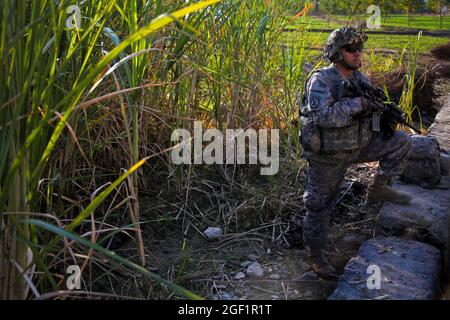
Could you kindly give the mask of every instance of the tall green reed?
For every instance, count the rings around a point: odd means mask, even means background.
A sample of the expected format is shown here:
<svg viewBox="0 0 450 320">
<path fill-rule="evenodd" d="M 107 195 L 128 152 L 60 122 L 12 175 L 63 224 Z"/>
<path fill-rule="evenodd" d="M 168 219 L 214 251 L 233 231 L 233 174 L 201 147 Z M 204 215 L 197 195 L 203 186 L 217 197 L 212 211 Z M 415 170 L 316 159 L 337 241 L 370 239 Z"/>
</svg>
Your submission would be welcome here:
<svg viewBox="0 0 450 320">
<path fill-rule="evenodd" d="M 148 46 L 147 37 L 172 22 L 218 2 L 218 0 L 198 2 L 171 14 L 158 17 L 138 24 L 136 19 L 139 8 L 136 1 L 84 1 L 81 29 L 66 29 L 66 22 L 69 18 L 66 11 L 70 5 L 76 5 L 77 1 L 49 1 L 45 0 L 27 1 L 5 0 L 0 5 L 1 22 L 0 67 L 1 114 L 0 119 L 0 197 L 1 227 L 0 250 L 0 299 L 24 299 L 27 293 L 25 279 L 32 266 L 36 266 L 42 276 L 37 281 L 37 287 L 44 292 L 50 287 L 57 290 L 61 284 L 57 282 L 49 264 L 51 259 L 49 254 L 54 249 L 45 243 L 56 244 L 52 234 L 44 234 L 32 226 L 18 223 L 19 217 L 24 218 L 44 208 L 53 209 L 49 203 L 43 205 L 39 192 L 47 176 L 50 181 L 58 170 L 58 158 L 53 158 L 62 150 L 63 159 L 70 159 L 69 151 L 76 149 L 70 143 L 81 147 L 75 134 L 81 118 L 76 115 L 77 106 L 88 97 L 87 91 L 96 79 L 129 48 L 134 52 Z M 121 18 L 129 25 L 129 36 L 108 46 L 112 49 L 102 57 L 100 48 L 107 38 L 118 40 L 106 27 Z M 138 137 L 137 105 L 129 103 L 133 130 L 129 130 L 131 154 L 130 167 L 139 160 Z M 133 61 L 127 87 L 137 86 L 142 79 L 145 67 L 144 58 L 140 57 Z M 107 195 L 104 190 L 101 197 L 97 198 L 73 220 L 68 229 L 73 230 L 86 219 Z M 55 193 L 50 182 L 45 192 L 48 200 Z M 155 3 L 162 12 L 169 7 L 162 0 Z M 52 212 L 56 219 L 65 218 L 62 213 Z M 135 165 L 121 179 L 134 174 Z M 134 193 L 137 189 L 137 184 L 134 180 L 130 186 Z M 62 134 L 67 127 L 69 139 Z M 106 192 L 113 192 L 111 187 Z"/>
<path fill-rule="evenodd" d="M 419 32 L 417 38 L 408 54 L 408 58 L 406 62 L 406 73 L 404 79 L 404 85 L 402 93 L 399 102 L 400 106 L 404 112 L 408 123 L 412 124 L 414 111 L 417 111 L 419 117 L 421 123 L 421 118 L 420 111 L 417 105 L 414 105 L 413 101 L 414 99 L 414 91 L 416 88 L 416 75 L 418 59 L 419 55 L 420 43 L 422 32 Z M 420 122 L 420 126 L 422 125 Z"/>
</svg>

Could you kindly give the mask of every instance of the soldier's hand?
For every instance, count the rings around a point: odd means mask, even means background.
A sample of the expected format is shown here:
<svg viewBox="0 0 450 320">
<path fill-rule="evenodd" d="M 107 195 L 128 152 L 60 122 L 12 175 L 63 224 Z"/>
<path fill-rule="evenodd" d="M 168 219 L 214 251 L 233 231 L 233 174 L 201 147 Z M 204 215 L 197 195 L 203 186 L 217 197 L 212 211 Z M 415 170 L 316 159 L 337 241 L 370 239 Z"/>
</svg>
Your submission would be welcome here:
<svg viewBox="0 0 450 320">
<path fill-rule="evenodd" d="M 373 102 L 365 97 L 361 97 L 361 103 L 362 109 L 361 113 L 365 114 L 369 114 L 373 112 L 374 110 Z"/>
</svg>

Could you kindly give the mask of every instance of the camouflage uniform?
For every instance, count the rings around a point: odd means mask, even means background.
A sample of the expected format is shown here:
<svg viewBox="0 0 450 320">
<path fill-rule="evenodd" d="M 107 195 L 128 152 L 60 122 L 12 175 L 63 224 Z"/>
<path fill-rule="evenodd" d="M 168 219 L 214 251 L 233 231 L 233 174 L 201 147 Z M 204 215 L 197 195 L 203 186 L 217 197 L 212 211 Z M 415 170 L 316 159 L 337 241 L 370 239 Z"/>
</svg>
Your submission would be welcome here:
<svg viewBox="0 0 450 320">
<path fill-rule="evenodd" d="M 333 64 L 317 71 L 307 80 L 301 104 L 301 128 L 300 137 L 303 147 L 302 157 L 308 159 L 309 167 L 305 193 L 303 197 L 307 212 L 304 221 L 304 241 L 306 246 L 311 249 L 321 249 L 326 245 L 329 219 L 339 197 L 339 186 L 344 179 L 347 168 L 352 164 L 373 161 L 380 161 L 380 169 L 387 175 L 392 177 L 400 175 L 406 165 L 406 161 L 411 148 L 411 141 L 410 136 L 403 132 L 398 131 L 388 139 L 379 132 L 372 132 L 372 115 L 360 115 L 363 109 L 361 98 L 352 96 L 346 93 L 346 80 L 339 72 Z M 353 70 L 353 81 L 358 84 L 363 82 L 371 83 L 360 71 Z"/>
</svg>

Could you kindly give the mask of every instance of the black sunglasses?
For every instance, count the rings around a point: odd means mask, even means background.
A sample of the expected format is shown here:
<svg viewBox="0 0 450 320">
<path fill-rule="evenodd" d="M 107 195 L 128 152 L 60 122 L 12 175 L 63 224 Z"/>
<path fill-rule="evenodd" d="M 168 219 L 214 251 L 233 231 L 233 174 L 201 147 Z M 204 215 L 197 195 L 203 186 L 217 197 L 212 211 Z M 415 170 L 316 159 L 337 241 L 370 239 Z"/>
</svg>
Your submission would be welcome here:
<svg viewBox="0 0 450 320">
<path fill-rule="evenodd" d="M 344 50 L 350 53 L 353 53 L 357 51 L 363 52 L 362 51 L 364 47 L 362 44 L 355 44 L 351 45 L 347 45 L 343 47 Z"/>
</svg>

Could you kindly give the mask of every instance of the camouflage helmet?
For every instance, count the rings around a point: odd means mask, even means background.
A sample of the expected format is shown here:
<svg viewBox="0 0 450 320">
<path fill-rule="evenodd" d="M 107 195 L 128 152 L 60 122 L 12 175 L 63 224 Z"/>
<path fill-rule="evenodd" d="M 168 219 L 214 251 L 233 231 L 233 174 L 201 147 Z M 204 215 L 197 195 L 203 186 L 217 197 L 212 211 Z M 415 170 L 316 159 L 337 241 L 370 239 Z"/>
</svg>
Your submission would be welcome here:
<svg viewBox="0 0 450 320">
<path fill-rule="evenodd" d="M 323 57 L 331 61 L 337 61 L 342 58 L 339 49 L 347 45 L 352 44 L 364 44 L 367 40 L 367 35 L 360 28 L 348 27 L 343 27 L 333 31 L 330 35 L 327 41 L 326 45 L 324 49 Z"/>
</svg>

